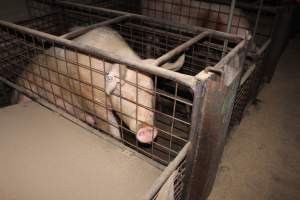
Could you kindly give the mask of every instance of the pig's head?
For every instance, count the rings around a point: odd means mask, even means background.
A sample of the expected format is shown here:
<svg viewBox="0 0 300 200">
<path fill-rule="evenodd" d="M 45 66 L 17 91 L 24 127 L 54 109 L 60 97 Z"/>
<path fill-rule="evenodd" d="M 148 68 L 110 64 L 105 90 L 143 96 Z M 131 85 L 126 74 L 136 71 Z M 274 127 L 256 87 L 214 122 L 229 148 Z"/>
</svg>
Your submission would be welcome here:
<svg viewBox="0 0 300 200">
<path fill-rule="evenodd" d="M 114 64 L 109 71 L 106 80 L 106 92 L 109 96 L 112 106 L 112 107 L 123 122 L 128 126 L 130 130 L 136 134 L 136 138 L 139 142 L 144 143 L 150 143 L 156 138 L 157 134 L 157 130 L 154 126 L 154 103 L 155 101 L 154 86 L 152 78 L 148 75 L 127 68 L 126 66 L 118 64 Z M 167 63 L 161 66 L 162 67 L 172 70 L 179 70 L 182 66 L 184 62 L 184 54 L 174 63 Z M 148 59 L 143 61 L 144 63 L 151 64 L 155 63 L 155 59 Z"/>
</svg>

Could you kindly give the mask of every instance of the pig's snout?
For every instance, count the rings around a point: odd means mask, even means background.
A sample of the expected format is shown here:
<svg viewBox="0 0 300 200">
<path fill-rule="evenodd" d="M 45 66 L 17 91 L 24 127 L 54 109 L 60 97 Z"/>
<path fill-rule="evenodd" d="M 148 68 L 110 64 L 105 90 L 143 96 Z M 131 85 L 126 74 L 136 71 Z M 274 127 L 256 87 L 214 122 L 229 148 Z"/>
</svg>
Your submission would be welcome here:
<svg viewBox="0 0 300 200">
<path fill-rule="evenodd" d="M 145 126 L 141 128 L 140 128 L 137 133 L 136 136 L 137 140 L 142 143 L 150 143 L 156 138 L 157 134 L 157 129 L 153 127 L 149 126 Z"/>
</svg>

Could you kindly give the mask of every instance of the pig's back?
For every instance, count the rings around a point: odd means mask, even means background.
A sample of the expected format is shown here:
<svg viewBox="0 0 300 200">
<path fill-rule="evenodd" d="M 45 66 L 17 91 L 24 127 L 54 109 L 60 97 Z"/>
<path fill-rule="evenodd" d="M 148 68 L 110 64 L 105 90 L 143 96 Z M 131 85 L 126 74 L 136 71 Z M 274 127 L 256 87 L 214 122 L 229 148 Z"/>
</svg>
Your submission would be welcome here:
<svg viewBox="0 0 300 200">
<path fill-rule="evenodd" d="M 99 28 L 92 30 L 85 34 L 74 39 L 74 40 L 83 44 L 88 45 L 92 47 L 98 48 L 104 51 L 113 53 L 119 56 L 125 57 L 131 59 L 140 59 L 129 46 L 127 43 L 119 33 L 112 29 L 107 27 L 99 27 Z"/>
</svg>

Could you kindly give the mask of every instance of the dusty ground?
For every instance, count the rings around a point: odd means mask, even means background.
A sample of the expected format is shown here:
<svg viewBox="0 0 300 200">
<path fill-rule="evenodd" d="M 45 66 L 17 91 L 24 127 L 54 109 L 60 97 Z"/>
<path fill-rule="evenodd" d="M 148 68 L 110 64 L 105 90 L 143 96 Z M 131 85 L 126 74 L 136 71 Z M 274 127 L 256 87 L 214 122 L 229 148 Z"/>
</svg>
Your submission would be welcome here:
<svg viewBox="0 0 300 200">
<path fill-rule="evenodd" d="M 273 80 L 270 85 L 266 85 L 258 97 L 263 102 L 257 106 L 252 106 L 240 125 L 232 135 L 232 137 L 225 148 L 224 155 L 218 174 L 215 186 L 210 196 L 209 200 L 295 200 L 300 199 L 300 35 L 295 39 L 291 40 L 281 59 Z"/>
</svg>

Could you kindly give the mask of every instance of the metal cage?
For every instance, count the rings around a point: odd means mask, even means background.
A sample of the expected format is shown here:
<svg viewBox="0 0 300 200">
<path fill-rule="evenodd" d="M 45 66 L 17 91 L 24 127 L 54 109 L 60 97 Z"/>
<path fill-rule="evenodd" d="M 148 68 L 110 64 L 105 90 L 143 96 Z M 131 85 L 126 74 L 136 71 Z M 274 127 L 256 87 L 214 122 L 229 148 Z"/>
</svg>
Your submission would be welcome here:
<svg viewBox="0 0 300 200">
<path fill-rule="evenodd" d="M 278 24 L 277 22 L 283 10 L 281 1 L 272 2 L 260 0 L 254 3 L 246 0 L 236 2 L 235 9 L 231 11 L 231 1 L 225 0 L 209 0 L 205 1 L 201 0 L 186 1 L 176 0 L 132 0 L 128 1 L 108 0 L 88 0 L 83 3 L 86 4 L 86 9 L 90 6 L 99 6 L 103 8 L 113 9 L 119 11 L 134 13 L 165 20 L 173 23 L 186 24 L 203 27 L 225 32 L 228 31 L 234 34 L 245 35 L 246 31 L 252 33 L 253 39 L 253 43 L 252 50 L 247 59 L 246 66 L 243 72 L 243 78 L 238 90 L 238 94 L 234 106 L 230 127 L 240 123 L 242 119 L 244 111 L 247 105 L 253 101 L 267 78 L 272 76 L 266 71 L 270 71 L 274 64 L 274 59 L 272 59 L 272 65 L 267 61 L 263 61 L 271 57 L 266 55 L 268 55 L 273 36 L 274 31 Z M 33 16 L 41 16 L 46 10 L 44 1 L 30 1 L 29 7 Z M 61 5 L 76 5 L 76 2 L 81 3 L 83 1 L 59 1 Z M 227 30 L 228 19 L 230 17 L 232 11 L 231 28 Z"/>
<path fill-rule="evenodd" d="M 15 24 L 0 20 L 0 67 L 1 81 L 24 93 L 42 104 L 52 105 L 51 109 L 70 115 L 82 121 L 87 124 L 87 116 L 92 116 L 97 122 L 93 127 L 107 133 L 112 134 L 105 127 L 117 128 L 121 134 L 120 142 L 125 145 L 157 162 L 166 166 L 165 170 L 145 196 L 145 199 L 155 199 L 172 174 L 176 172 L 174 183 L 175 199 L 192 199 L 205 198 L 211 189 L 221 155 L 237 89 L 239 85 L 250 37 L 245 38 L 212 30 L 181 25 L 173 25 L 163 21 L 149 17 L 106 9 L 63 2 L 33 1 L 43 6 L 38 15 L 32 19 Z M 142 58 L 154 58 L 156 64 L 152 65 L 133 60 L 74 41 L 73 39 L 99 27 L 108 26 L 119 33 L 133 50 Z M 112 77 L 119 81 L 118 90 L 110 95 L 119 102 L 119 109 L 115 109 L 106 101 L 99 101 L 98 97 L 108 98 L 105 84 L 100 87 L 95 77 L 101 77 L 100 81 L 105 81 L 107 77 L 106 67 L 99 68 L 95 63 L 110 64 L 119 63 L 119 75 L 125 66 L 136 76 L 135 80 L 139 80 L 139 75 L 145 75 L 151 78 L 154 88 L 146 88 L 137 81 L 132 81 L 120 76 Z M 130 120 L 135 122 L 137 129 L 137 124 L 146 122 L 136 113 L 129 114 L 124 112 L 126 105 L 134 106 L 137 110 L 142 109 L 153 114 L 154 122 L 147 125 L 158 130 L 158 136 L 154 141 L 147 145 L 139 143 L 136 139 L 135 132 L 125 121 Z M 160 67 L 164 63 L 173 61 L 182 53 L 186 57 L 183 67 L 177 72 L 167 70 Z M 130 98 L 126 96 L 122 84 L 126 84 L 137 91 L 136 96 Z M 146 105 L 139 97 L 138 93 L 144 93 L 154 99 L 152 106 Z M 110 121 L 109 112 L 117 117 L 118 123 Z M 84 26 L 84 28 L 69 32 L 73 26 Z M 106 126 L 96 126 L 101 124 Z"/>
</svg>

